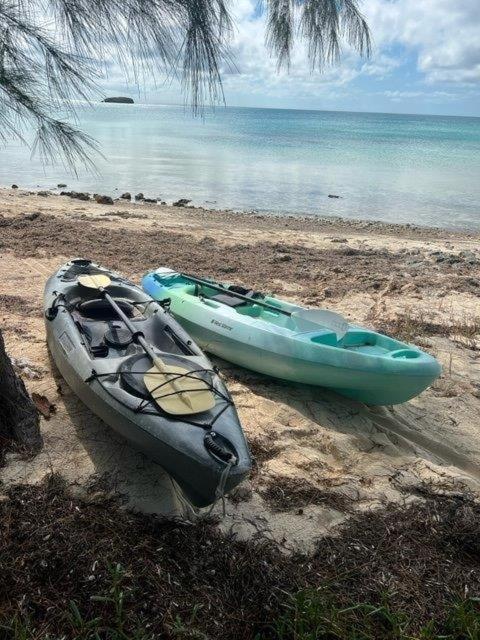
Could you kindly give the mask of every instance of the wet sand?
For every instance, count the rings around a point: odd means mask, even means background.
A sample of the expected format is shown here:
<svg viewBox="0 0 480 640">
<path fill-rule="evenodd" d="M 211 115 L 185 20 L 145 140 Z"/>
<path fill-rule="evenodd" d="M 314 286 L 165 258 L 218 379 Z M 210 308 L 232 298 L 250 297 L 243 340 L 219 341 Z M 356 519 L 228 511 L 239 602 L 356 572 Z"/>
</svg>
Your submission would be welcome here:
<svg viewBox="0 0 480 640">
<path fill-rule="evenodd" d="M 123 494 L 125 503 L 145 511 L 172 513 L 182 510 L 169 480 L 162 471 L 119 439 L 70 392 L 47 356 L 42 311 L 44 281 L 60 264 L 73 257 L 88 257 L 120 271 L 137 282 L 146 270 L 162 265 L 255 287 L 307 305 L 321 305 L 342 312 L 349 320 L 408 338 L 434 354 L 444 365 L 444 373 L 434 386 L 412 401 L 395 407 L 371 408 L 323 389 L 302 387 L 272 380 L 215 359 L 232 393 L 258 465 L 249 482 L 241 486 L 227 503 L 227 516 L 220 525 L 248 536 L 259 530 L 295 546 L 306 547 L 354 511 L 414 499 L 419 485 L 426 480 L 453 488 L 480 490 L 480 437 L 477 424 L 480 411 L 480 235 L 368 222 L 244 214 L 119 201 L 110 206 L 53 195 L 43 197 L 19 190 L 0 190 L 0 277 L 1 325 L 10 357 L 29 361 L 19 367 L 30 390 L 46 395 L 58 411 L 41 424 L 45 445 L 41 453 L 30 461 L 13 452 L 0 473 L 3 482 L 37 482 L 49 471 L 60 471 L 79 490 L 86 485 Z"/>
</svg>

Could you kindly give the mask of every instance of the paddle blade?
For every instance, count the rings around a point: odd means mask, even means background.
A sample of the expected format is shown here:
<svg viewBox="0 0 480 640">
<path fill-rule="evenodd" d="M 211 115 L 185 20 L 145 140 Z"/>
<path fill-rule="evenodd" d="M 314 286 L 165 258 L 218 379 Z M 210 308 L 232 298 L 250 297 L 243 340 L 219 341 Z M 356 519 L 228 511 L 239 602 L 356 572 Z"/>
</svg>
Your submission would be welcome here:
<svg viewBox="0 0 480 640">
<path fill-rule="evenodd" d="M 156 365 L 147 371 L 144 377 L 144 383 L 153 399 L 165 412 L 175 415 L 188 415 L 210 410 L 215 406 L 215 399 L 214 395 L 205 381 L 194 374 L 184 377 L 189 373 L 188 369 L 164 364 L 160 370 Z"/>
<path fill-rule="evenodd" d="M 301 331 L 313 331 L 315 326 L 320 326 L 335 332 L 338 340 L 342 339 L 348 330 L 349 326 L 348 322 L 339 313 L 324 309 L 303 309 L 299 311 L 295 311 L 291 316 L 295 318 L 297 327 Z"/>
<path fill-rule="evenodd" d="M 78 283 L 82 286 L 95 289 L 104 288 L 108 286 L 111 282 L 110 278 L 106 275 L 102 274 L 96 274 L 92 275 L 82 275 L 78 277 Z"/>
</svg>

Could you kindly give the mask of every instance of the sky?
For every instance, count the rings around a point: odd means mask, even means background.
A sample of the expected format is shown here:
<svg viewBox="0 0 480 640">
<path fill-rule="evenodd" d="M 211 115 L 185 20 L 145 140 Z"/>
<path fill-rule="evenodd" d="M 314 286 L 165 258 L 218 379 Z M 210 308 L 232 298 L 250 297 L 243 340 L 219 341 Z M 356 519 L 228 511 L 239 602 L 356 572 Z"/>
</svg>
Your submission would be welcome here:
<svg viewBox="0 0 480 640">
<path fill-rule="evenodd" d="M 265 18 L 258 10 L 258 0 L 231 0 L 230 6 L 236 25 L 230 50 L 236 69 L 223 69 L 224 92 L 227 105 L 235 106 L 382 112 L 480 116 L 480 0 L 364 0 L 359 6 L 370 27 L 373 41 L 373 54 L 368 60 L 362 59 L 348 47 L 344 47 L 341 62 L 320 72 L 312 72 L 304 43 L 299 42 L 294 49 L 289 71 L 278 72 L 275 59 L 265 46 Z M 117 93 L 130 95 L 141 102 L 170 104 L 183 102 L 180 88 L 176 82 L 159 77 L 147 80 L 140 93 L 135 86 L 126 84 L 120 70 L 111 64 L 108 77 L 101 83 L 106 95 Z"/>
</svg>

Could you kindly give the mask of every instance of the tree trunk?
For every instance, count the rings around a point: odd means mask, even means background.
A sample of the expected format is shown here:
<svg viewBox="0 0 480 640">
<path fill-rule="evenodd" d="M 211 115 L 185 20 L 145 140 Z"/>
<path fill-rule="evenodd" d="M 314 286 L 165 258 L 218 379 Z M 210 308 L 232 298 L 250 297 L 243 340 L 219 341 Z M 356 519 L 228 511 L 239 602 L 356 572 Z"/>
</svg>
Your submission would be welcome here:
<svg viewBox="0 0 480 640">
<path fill-rule="evenodd" d="M 43 444 L 40 432 L 38 412 L 26 389 L 24 382 L 16 375 L 11 362 L 5 350 L 5 346 L 2 334 L 0 329 L 0 451 L 2 447 L 2 441 L 9 441 L 14 440 L 34 452 L 39 450 Z"/>
</svg>

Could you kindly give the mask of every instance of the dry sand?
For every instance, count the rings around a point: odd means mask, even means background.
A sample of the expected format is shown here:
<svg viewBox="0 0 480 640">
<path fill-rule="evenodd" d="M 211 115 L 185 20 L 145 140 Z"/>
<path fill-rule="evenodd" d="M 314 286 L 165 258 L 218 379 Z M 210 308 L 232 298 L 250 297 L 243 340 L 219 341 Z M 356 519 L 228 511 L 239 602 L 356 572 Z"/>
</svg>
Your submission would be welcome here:
<svg viewBox="0 0 480 640">
<path fill-rule="evenodd" d="M 374 508 L 383 504 L 414 499 L 422 482 L 434 482 L 451 489 L 480 491 L 480 302 L 480 262 L 479 235 L 430 229 L 352 221 L 258 215 L 120 202 L 105 206 L 54 195 L 46 196 L 0 189 L 0 278 L 1 326 L 11 358 L 27 358 L 30 371 L 22 373 L 30 390 L 46 395 L 58 411 L 41 425 L 45 446 L 39 455 L 29 461 L 11 452 L 0 474 L 3 483 L 36 482 L 50 471 L 60 471 L 75 486 L 122 493 L 126 504 L 147 512 L 178 513 L 182 509 L 169 480 L 161 470 L 118 438 L 71 393 L 51 363 L 46 349 L 42 310 L 44 280 L 61 264 L 72 257 L 90 257 L 136 280 L 149 268 L 164 265 L 253 286 L 308 305 L 322 305 L 341 312 L 352 321 L 393 331 L 401 330 L 440 359 L 445 371 L 433 387 L 412 401 L 395 407 L 371 408 L 323 389 L 296 386 L 269 379 L 216 359 L 234 397 L 247 436 L 259 467 L 227 503 L 227 515 L 220 525 L 248 536 L 260 530 L 291 546 L 308 548 L 314 540 L 345 519 L 352 510 Z"/>
</svg>

